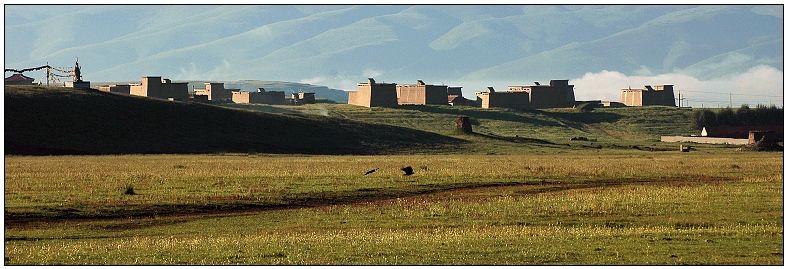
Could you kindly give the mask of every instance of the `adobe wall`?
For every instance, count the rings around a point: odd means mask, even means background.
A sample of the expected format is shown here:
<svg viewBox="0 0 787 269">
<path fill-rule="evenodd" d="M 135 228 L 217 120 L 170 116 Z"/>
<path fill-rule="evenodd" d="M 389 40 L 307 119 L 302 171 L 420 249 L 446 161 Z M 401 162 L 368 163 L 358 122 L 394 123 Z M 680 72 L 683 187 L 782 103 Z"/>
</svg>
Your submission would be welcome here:
<svg viewBox="0 0 787 269">
<path fill-rule="evenodd" d="M 250 103 L 261 104 L 268 104 L 277 105 L 285 103 L 285 95 L 283 91 L 271 91 L 267 92 L 253 92 L 249 94 Z"/>
<path fill-rule="evenodd" d="M 571 107 L 574 105 L 575 99 L 573 89 L 573 85 L 569 85 L 567 80 L 551 80 L 549 85 L 517 86 L 509 86 L 509 90 L 513 92 L 527 92 L 529 95 L 529 106 L 533 108 L 548 108 Z"/>
<path fill-rule="evenodd" d="M 448 105 L 448 99 L 447 86 L 443 85 L 426 85 L 425 91 L 426 95 L 425 100 L 426 104 L 441 105 Z"/>
<path fill-rule="evenodd" d="M 643 102 L 642 90 L 633 90 L 623 89 L 621 92 L 621 102 L 627 106 L 642 106 Z"/>
<path fill-rule="evenodd" d="M 355 91 L 349 91 L 348 94 L 348 104 L 359 106 L 369 107 L 369 101 L 370 99 L 368 95 L 368 92 L 359 90 Z"/>
<path fill-rule="evenodd" d="M 299 92 L 298 94 L 297 92 L 298 102 L 298 103 L 305 104 L 312 104 L 316 103 L 315 94 L 313 93 Z"/>
<path fill-rule="evenodd" d="M 354 92 L 349 92 L 348 100 L 348 104 L 367 107 L 396 107 L 398 104 L 396 86 L 395 84 L 368 84 L 358 84 L 358 90 Z"/>
<path fill-rule="evenodd" d="M 741 145 L 745 145 L 750 141 L 747 139 L 723 138 L 711 137 L 697 137 L 675 136 L 661 136 L 661 142 L 689 142 L 709 144 L 720 144 Z"/>
<path fill-rule="evenodd" d="M 126 94 L 130 94 L 130 85 L 101 85 L 103 86 L 99 86 L 98 90 L 101 91 L 106 92 L 119 93 Z"/>
<path fill-rule="evenodd" d="M 376 84 L 371 87 L 370 98 L 371 96 L 370 106 L 375 107 L 394 107 L 398 106 L 396 94 L 396 84 Z"/>
<path fill-rule="evenodd" d="M 209 100 L 214 101 L 227 101 L 232 99 L 232 94 L 229 89 L 224 88 L 224 83 L 206 83 L 205 88 L 209 93 Z"/>
<path fill-rule="evenodd" d="M 250 103 L 250 93 L 248 92 L 233 92 L 232 95 L 231 99 L 233 103 Z"/>
<path fill-rule="evenodd" d="M 481 108 L 492 108 L 497 107 L 517 109 L 524 109 L 529 107 L 529 93 L 521 91 L 514 92 L 485 92 L 477 96 L 481 101 Z"/>
<path fill-rule="evenodd" d="M 398 104 L 403 105 L 422 105 L 426 103 L 426 93 L 424 85 L 396 85 L 396 88 Z"/>
<path fill-rule="evenodd" d="M 675 106 L 673 85 L 656 85 L 655 88 L 646 85 L 646 89 L 621 89 L 621 102 L 628 106 L 647 106 L 652 105 Z"/>
<path fill-rule="evenodd" d="M 446 89 L 447 95 L 453 95 L 462 96 L 462 87 L 447 87 Z"/>
</svg>

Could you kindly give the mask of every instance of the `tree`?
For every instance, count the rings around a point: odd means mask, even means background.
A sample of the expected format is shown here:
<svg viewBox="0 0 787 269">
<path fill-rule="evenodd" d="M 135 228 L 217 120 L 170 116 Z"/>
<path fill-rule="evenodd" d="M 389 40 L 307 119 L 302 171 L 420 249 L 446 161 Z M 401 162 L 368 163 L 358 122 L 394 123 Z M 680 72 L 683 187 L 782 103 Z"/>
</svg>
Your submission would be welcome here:
<svg viewBox="0 0 787 269">
<path fill-rule="evenodd" d="M 736 125 L 737 122 L 734 111 L 729 107 L 721 109 L 717 114 L 716 112 L 716 121 L 718 125 Z"/>
<path fill-rule="evenodd" d="M 712 111 L 708 109 L 700 109 L 694 111 L 694 127 L 698 129 L 702 129 L 704 127 L 710 127 L 717 126 L 716 114 Z"/>
<path fill-rule="evenodd" d="M 752 111 L 749 107 L 748 105 L 744 104 L 736 111 L 735 116 L 737 120 L 737 125 L 745 126 L 746 125 L 753 125 L 754 116 Z"/>
</svg>

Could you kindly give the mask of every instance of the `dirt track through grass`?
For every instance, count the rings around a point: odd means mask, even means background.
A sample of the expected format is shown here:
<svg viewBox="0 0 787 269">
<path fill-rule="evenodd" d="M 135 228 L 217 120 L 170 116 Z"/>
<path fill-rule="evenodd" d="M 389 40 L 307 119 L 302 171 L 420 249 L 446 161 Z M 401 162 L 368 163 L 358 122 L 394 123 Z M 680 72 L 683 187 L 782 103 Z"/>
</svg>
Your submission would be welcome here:
<svg viewBox="0 0 787 269">
<path fill-rule="evenodd" d="M 98 216 L 83 216 L 71 214 L 67 211 L 57 216 L 15 215 L 5 215 L 5 223 L 7 227 L 20 228 L 39 225 L 43 223 L 70 222 L 86 222 L 100 220 L 115 220 L 127 218 L 148 219 L 145 221 L 120 225 L 114 229 L 142 228 L 157 225 L 163 225 L 183 222 L 193 219 L 249 215 L 267 211 L 297 209 L 342 205 L 365 204 L 388 201 L 394 199 L 405 199 L 417 197 L 427 197 L 439 199 L 441 195 L 459 192 L 469 192 L 486 191 L 490 189 L 501 189 L 516 188 L 515 195 L 531 195 L 572 190 L 638 185 L 694 185 L 730 181 L 735 179 L 719 177 L 708 177 L 698 180 L 674 179 L 651 181 L 642 180 L 616 181 L 564 182 L 551 180 L 520 182 L 463 183 L 442 185 L 434 184 L 419 185 L 426 189 L 402 190 L 363 189 L 361 191 L 348 193 L 317 194 L 313 197 L 290 200 L 283 204 L 270 205 L 239 202 L 220 206 L 212 205 L 201 206 L 189 205 L 170 205 L 166 207 L 153 206 L 138 211 L 115 215 L 105 214 Z"/>
</svg>

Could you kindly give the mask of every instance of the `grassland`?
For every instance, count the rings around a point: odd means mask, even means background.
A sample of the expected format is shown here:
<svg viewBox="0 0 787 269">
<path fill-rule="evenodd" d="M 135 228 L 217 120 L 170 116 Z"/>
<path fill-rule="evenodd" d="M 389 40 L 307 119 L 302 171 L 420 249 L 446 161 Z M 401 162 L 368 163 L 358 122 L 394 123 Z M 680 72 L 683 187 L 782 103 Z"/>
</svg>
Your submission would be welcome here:
<svg viewBox="0 0 787 269">
<path fill-rule="evenodd" d="M 317 104 L 298 106 L 238 105 L 217 106 L 165 101 L 60 88 L 6 87 L 5 154 L 80 154 L 84 156 L 5 156 L 5 265 L 67 264 L 623 264 L 783 264 L 783 152 L 744 152 L 728 146 L 694 145 L 697 150 L 687 153 L 676 152 L 677 145 L 658 142 L 660 135 L 684 135 L 698 132 L 691 129 L 690 110 L 663 107 L 599 109 L 586 114 L 569 108 L 525 111 L 438 106 L 404 106 L 397 108 L 365 108 L 339 104 Z M 455 134 L 452 121 L 459 115 L 471 116 L 475 134 Z M 415 175 L 402 177 L 400 167 L 415 167 Z M 137 155 L 127 153 L 202 153 L 185 155 Z M 586 137 L 589 141 L 572 141 L 572 137 Z"/>
<path fill-rule="evenodd" d="M 5 264 L 783 264 L 783 173 L 781 153 L 738 152 L 718 149 L 707 152 L 580 151 L 571 154 L 483 155 L 312 156 L 226 155 L 152 155 L 32 157 L 6 156 L 5 214 Z M 414 176 L 401 176 L 398 168 L 407 165 L 417 168 Z M 138 195 L 123 195 L 127 185 L 132 185 Z M 380 168 L 377 172 L 363 176 L 370 168 Z"/>
</svg>

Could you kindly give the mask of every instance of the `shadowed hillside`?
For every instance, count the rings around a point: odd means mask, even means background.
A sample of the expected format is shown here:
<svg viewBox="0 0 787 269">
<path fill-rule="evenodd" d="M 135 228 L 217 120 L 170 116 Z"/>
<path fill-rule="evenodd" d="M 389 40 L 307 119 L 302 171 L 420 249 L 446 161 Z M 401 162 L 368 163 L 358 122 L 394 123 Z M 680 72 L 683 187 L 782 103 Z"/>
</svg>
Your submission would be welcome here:
<svg viewBox="0 0 787 269">
<path fill-rule="evenodd" d="M 426 152 L 464 143 L 462 140 L 428 132 L 387 125 L 360 122 L 338 118 L 291 114 L 277 114 L 244 111 L 194 103 L 172 102 L 92 91 L 26 86 L 5 86 L 5 153 L 41 155 L 60 154 L 178 153 L 249 152 L 323 154 L 372 154 Z"/>
</svg>

